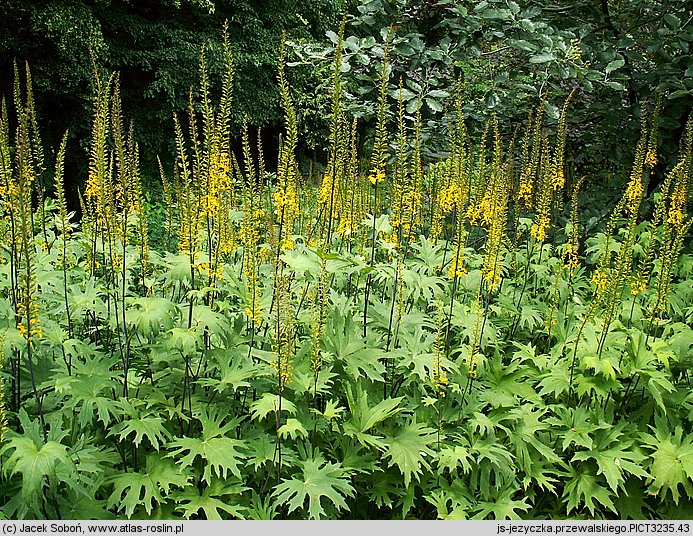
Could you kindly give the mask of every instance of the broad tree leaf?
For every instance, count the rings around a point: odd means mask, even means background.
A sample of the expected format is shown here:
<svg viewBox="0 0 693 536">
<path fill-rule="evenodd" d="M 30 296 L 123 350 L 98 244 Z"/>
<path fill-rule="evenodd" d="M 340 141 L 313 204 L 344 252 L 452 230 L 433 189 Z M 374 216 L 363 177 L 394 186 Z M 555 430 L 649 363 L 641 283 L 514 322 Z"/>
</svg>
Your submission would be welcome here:
<svg viewBox="0 0 693 536">
<path fill-rule="evenodd" d="M 214 358 L 219 368 L 219 378 L 213 377 L 199 379 L 197 384 L 209 387 L 213 387 L 219 394 L 231 389 L 232 392 L 244 387 L 250 387 L 249 380 L 259 377 L 264 376 L 268 374 L 269 368 L 255 363 L 249 358 L 247 346 L 241 346 L 231 349 L 215 349 L 205 352 L 207 356 Z"/>
<path fill-rule="evenodd" d="M 266 393 L 251 405 L 251 410 L 252 420 L 261 420 L 271 413 L 274 415 L 279 409 L 280 403 L 279 396 L 271 393 Z M 293 415 L 297 412 L 295 404 L 285 397 L 282 397 L 281 402 L 281 411 Z"/>
<path fill-rule="evenodd" d="M 289 418 L 284 425 L 281 426 L 277 431 L 277 432 L 281 438 L 291 437 L 291 439 L 295 439 L 298 437 L 307 437 L 308 433 L 307 431 L 299 420 L 294 418 Z"/>
<path fill-rule="evenodd" d="M 166 331 L 174 327 L 174 323 L 176 318 L 180 313 L 179 307 L 168 299 L 159 297 L 141 297 L 131 301 L 126 313 L 127 322 L 132 326 L 142 335 L 146 337 L 157 337 L 162 331 Z"/>
<path fill-rule="evenodd" d="M 376 436 L 368 433 L 374 426 L 401 411 L 399 405 L 403 398 L 401 397 L 385 399 L 372 408 L 368 405 L 368 395 L 366 390 L 357 387 L 355 396 L 351 386 L 347 386 L 347 399 L 351 416 L 349 420 L 344 423 L 344 433 L 348 436 L 355 437 L 359 442 L 365 446 L 375 446 L 382 449 L 383 444 L 380 440 L 380 436 Z"/>
<path fill-rule="evenodd" d="M 443 448 L 436 454 L 436 460 L 440 469 L 447 469 L 452 475 L 456 474 L 457 469 L 461 467 L 464 474 L 468 473 L 472 468 L 470 461 L 471 459 L 471 453 L 468 446 L 458 445 Z"/>
</svg>

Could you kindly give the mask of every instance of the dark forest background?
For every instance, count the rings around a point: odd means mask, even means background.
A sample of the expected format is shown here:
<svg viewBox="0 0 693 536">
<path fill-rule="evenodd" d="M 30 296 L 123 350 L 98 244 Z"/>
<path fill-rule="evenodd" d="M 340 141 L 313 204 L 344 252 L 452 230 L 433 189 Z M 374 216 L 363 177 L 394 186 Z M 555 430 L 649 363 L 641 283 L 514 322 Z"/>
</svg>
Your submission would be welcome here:
<svg viewBox="0 0 693 536">
<path fill-rule="evenodd" d="M 595 181 L 619 179 L 603 169 L 628 168 L 638 131 L 642 102 L 662 98 L 660 168 L 664 171 L 675 153 L 693 98 L 693 11 L 689 2 L 679 0 L 487 1 L 419 0 L 306 0 L 4 0 L 0 4 L 0 94 L 11 95 L 13 62 L 30 64 L 46 147 L 55 149 L 65 129 L 70 129 L 67 168 L 68 190 L 74 194 L 86 177 L 85 158 L 90 136 L 93 60 L 99 70 L 120 72 L 125 114 L 133 123 L 140 144 L 144 177 L 150 195 L 157 196 L 156 156 L 170 164 L 173 155 L 172 114 L 187 111 L 190 87 L 198 87 L 200 46 L 205 43 L 214 92 L 221 78 L 223 25 L 227 23 L 234 56 L 234 131 L 238 133 L 244 117 L 254 126 L 261 127 L 270 165 L 277 150 L 281 121 L 276 76 L 278 47 L 284 33 L 289 43 L 288 72 L 301 116 L 301 159 L 304 171 L 318 170 L 326 158 L 329 106 L 329 65 L 341 16 L 347 14 L 344 71 L 350 71 L 345 96 L 353 102 L 351 112 L 360 117 L 361 141 L 367 148 L 373 120 L 377 81 L 377 63 L 388 28 L 392 28 L 392 115 L 394 120 L 399 77 L 403 77 L 407 111 L 412 114 L 419 96 L 424 99 L 424 149 L 432 153 L 445 151 L 446 135 L 443 117 L 452 100 L 453 86 L 461 81 L 472 127 L 481 127 L 487 118 L 478 109 L 499 115 L 503 129 L 513 133 L 528 110 L 545 99 L 549 120 L 557 120 L 560 105 L 570 91 L 578 89 L 572 112 L 570 136 L 577 139 L 568 160 L 576 173 L 588 173 Z"/>
</svg>

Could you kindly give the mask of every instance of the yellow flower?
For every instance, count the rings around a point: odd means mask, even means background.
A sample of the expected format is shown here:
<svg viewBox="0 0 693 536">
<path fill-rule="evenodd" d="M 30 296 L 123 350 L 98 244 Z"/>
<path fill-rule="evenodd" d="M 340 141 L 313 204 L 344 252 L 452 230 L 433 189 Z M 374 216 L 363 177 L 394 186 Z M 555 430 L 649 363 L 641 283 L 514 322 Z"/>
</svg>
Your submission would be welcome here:
<svg viewBox="0 0 693 536">
<path fill-rule="evenodd" d="M 602 291 L 607 288 L 609 278 L 607 273 L 600 270 L 598 270 L 592 275 L 591 282 L 596 285 L 598 291 Z"/>
<path fill-rule="evenodd" d="M 481 217 L 483 212 L 483 207 L 481 204 L 477 205 L 470 204 L 466 211 L 466 215 L 469 219 L 471 224 L 475 225 Z"/>
<path fill-rule="evenodd" d="M 638 278 L 634 278 L 631 284 L 630 291 L 633 296 L 637 295 L 643 292 L 647 291 L 647 285 L 644 279 Z"/>
<path fill-rule="evenodd" d="M 457 182 L 453 182 L 441 189 L 438 199 L 442 212 L 447 214 L 451 212 L 462 195 L 461 187 Z"/>
<path fill-rule="evenodd" d="M 643 193 L 643 189 L 642 180 L 638 177 L 633 177 L 629 183 L 627 187 L 626 194 L 627 199 L 629 208 L 632 213 L 636 212 L 640 204 L 642 197 Z"/>
<path fill-rule="evenodd" d="M 502 279 L 502 277 L 496 268 L 490 269 L 486 269 L 486 270 L 482 268 L 483 279 L 488 283 L 488 290 L 495 290 L 499 285 Z"/>
<path fill-rule="evenodd" d="M 466 275 L 467 271 L 465 267 L 463 262 L 458 262 L 454 260 L 453 261 L 449 269 L 448 275 L 450 279 L 454 279 L 456 277 L 462 277 Z"/>
<path fill-rule="evenodd" d="M 656 165 L 658 159 L 656 150 L 651 148 L 647 153 L 646 156 L 645 161 L 644 163 L 649 166 L 652 167 Z"/>
<path fill-rule="evenodd" d="M 525 208 L 531 208 L 532 203 L 533 185 L 528 170 L 523 172 L 520 181 L 518 193 L 518 199 Z"/>
<path fill-rule="evenodd" d="M 344 238 L 349 238 L 354 231 L 354 227 L 350 219 L 346 218 L 341 219 L 337 229 L 336 233 Z"/>
<path fill-rule="evenodd" d="M 260 305 L 259 300 L 255 300 L 255 303 L 250 305 L 246 306 L 246 315 L 253 321 L 254 321 L 256 325 L 260 325 L 262 322 L 262 317 Z"/>
<path fill-rule="evenodd" d="M 676 227 L 679 227 L 683 225 L 683 212 L 679 209 L 670 210 L 667 220 L 668 223 Z"/>
<path fill-rule="evenodd" d="M 279 188 L 273 195 L 277 208 L 277 215 L 279 220 L 288 219 L 297 216 L 300 212 L 296 190 L 292 186 L 288 186 L 283 193 Z"/>
<path fill-rule="evenodd" d="M 564 265 L 568 268 L 572 270 L 576 269 L 579 265 L 578 252 L 578 248 L 576 244 L 572 243 L 567 243 L 565 246 L 564 261 Z"/>
<path fill-rule="evenodd" d="M 371 172 L 368 177 L 368 179 L 371 184 L 376 185 L 377 183 L 384 182 L 386 177 L 384 170 L 371 170 Z"/>
<path fill-rule="evenodd" d="M 678 228 L 682 226 L 684 221 L 684 214 L 683 210 L 686 200 L 686 194 L 685 181 L 682 184 L 678 185 L 672 194 L 671 198 L 671 202 L 667 218 L 668 223 Z"/>
<path fill-rule="evenodd" d="M 323 178 L 318 197 L 318 203 L 321 205 L 328 203 L 332 194 L 333 186 L 332 182 L 332 177 L 327 173 Z"/>
<path fill-rule="evenodd" d="M 554 170 L 551 176 L 551 183 L 554 190 L 562 189 L 565 183 L 565 178 L 564 173 L 562 169 L 559 168 Z"/>
<path fill-rule="evenodd" d="M 532 224 L 530 231 L 531 235 L 539 242 L 543 242 L 547 236 L 547 232 L 549 225 L 549 220 L 548 216 L 544 215 L 539 215 L 536 222 Z"/>
</svg>

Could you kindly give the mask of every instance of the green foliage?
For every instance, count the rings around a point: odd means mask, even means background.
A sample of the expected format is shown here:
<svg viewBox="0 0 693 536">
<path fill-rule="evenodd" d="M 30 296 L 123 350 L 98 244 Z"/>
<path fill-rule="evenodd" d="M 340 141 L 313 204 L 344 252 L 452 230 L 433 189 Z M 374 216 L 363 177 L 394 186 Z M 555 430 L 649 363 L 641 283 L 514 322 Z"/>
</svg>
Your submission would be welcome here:
<svg viewBox="0 0 693 536">
<path fill-rule="evenodd" d="M 199 43 L 207 42 L 214 93 L 220 92 L 218 76 L 223 62 L 221 30 L 227 20 L 236 68 L 234 132 L 239 133 L 242 119 L 246 114 L 252 124 L 275 127 L 281 120 L 275 77 L 276 52 L 283 30 L 298 38 L 319 38 L 336 24 L 344 5 L 344 0 L 313 0 L 298 4 L 284 0 L 228 2 L 212 0 L 147 0 L 134 3 L 124 0 L 111 0 L 95 2 L 7 0 L 0 7 L 0 18 L 6 22 L 0 30 L 0 72 L 11 72 L 12 61 L 28 61 L 32 64 L 38 102 L 61 109 L 60 118 L 43 109 L 44 134 L 51 144 L 58 141 L 67 128 L 70 132 L 67 180 L 73 209 L 78 208 L 75 188 L 83 183 L 72 176 L 77 171 L 85 171 L 79 149 L 87 147 L 90 120 L 92 67 L 90 51 L 99 68 L 120 71 L 123 84 L 123 98 L 128 104 L 128 114 L 138 130 L 150 189 L 158 189 L 155 155 L 159 154 L 168 161 L 172 155 L 171 134 L 171 115 L 187 110 L 189 89 L 198 83 Z M 313 78 L 306 73 L 294 79 L 297 87 L 311 87 Z M 10 93 L 7 77 L 0 81 L 0 94 Z"/>
<path fill-rule="evenodd" d="M 399 99 L 398 79 L 403 75 L 405 85 L 401 92 L 408 116 L 414 116 L 419 96 L 423 101 L 425 150 L 434 156 L 443 150 L 450 126 L 445 121 L 444 111 L 454 106 L 454 84 L 461 79 L 464 103 L 472 126 L 483 130 L 484 117 L 478 111 L 485 108 L 513 122 L 523 118 L 528 101 L 534 106 L 542 102 L 551 121 L 557 120 L 560 110 L 543 97 L 565 97 L 576 86 L 580 88 L 581 103 L 576 106 L 573 120 L 586 135 L 580 148 L 573 148 L 575 161 L 602 173 L 599 163 L 607 156 L 625 166 L 630 162 L 638 131 L 638 104 L 659 94 L 668 94 L 662 113 L 662 125 L 675 130 L 673 146 L 681 133 L 693 102 L 691 47 L 693 32 L 688 5 L 686 1 L 586 2 L 552 5 L 545 2 L 490 0 L 482 2 L 383 0 L 359 0 L 350 14 L 344 46 L 343 71 L 351 71 L 349 111 L 365 119 L 374 118 L 378 84 L 377 65 L 382 55 L 384 37 L 388 27 L 395 27 L 391 49 L 390 96 Z M 338 41 L 335 31 L 325 33 L 330 43 L 295 41 L 296 66 L 315 65 L 322 69 Z M 660 148 L 670 164 L 676 153 L 667 147 L 668 134 L 664 133 L 665 141 Z"/>
<path fill-rule="evenodd" d="M 440 89 L 400 91 L 402 127 L 391 144 L 384 121 L 379 124 L 373 169 L 364 169 L 338 91 L 334 91 L 330 173 L 319 187 L 299 175 L 295 154 L 298 130 L 290 87 L 281 79 L 287 126 L 277 183 L 245 139 L 244 159 L 237 161 L 225 128 L 231 109 L 218 114 L 203 75 L 200 122 L 193 101 L 185 136 L 176 115 L 178 153 L 165 211 L 148 219 L 139 184 L 138 144 L 119 135 L 121 118 L 109 79 L 97 77 L 98 94 L 83 219 L 77 225 L 61 203 L 31 201 L 43 194 L 38 179 L 45 171 L 32 105 L 21 100 L 31 84 L 16 87 L 17 126 L 0 109 L 0 343 L 3 367 L 0 385 L 0 513 L 8 518 L 69 518 L 274 519 L 400 518 L 415 519 L 671 518 L 688 516 L 693 495 L 692 284 L 690 220 L 693 124 L 682 144 L 681 159 L 652 200 L 644 195 L 654 167 L 648 141 L 656 140 L 656 129 L 645 120 L 628 186 L 609 217 L 601 207 L 581 209 L 577 183 L 562 167 L 561 128 L 556 143 L 534 118 L 524 150 L 506 142 L 495 116 L 482 140 L 466 132 L 461 101 L 445 123 L 457 125 L 443 159 L 421 152 L 421 119 L 414 120 L 414 143 L 408 143 L 407 105 L 420 92 L 433 119 L 446 98 Z M 537 19 L 528 6 L 488 3 L 464 11 L 474 20 L 506 28 L 519 15 Z M 412 60 L 423 45 L 412 37 L 408 45 L 396 37 L 391 45 Z M 158 241 L 149 245 L 142 224 L 149 221 L 165 225 Z M 379 104 L 381 120 L 389 106 L 386 69 Z M 384 5 L 374 0 L 363 13 L 363 25 L 378 24 L 371 7 Z M 532 48 L 533 67 L 555 62 Z M 209 9 L 216 4 L 194 1 L 176 9 Z M 352 52 L 362 45 L 347 37 L 343 46 Z M 339 87 L 342 65 L 337 60 L 333 82 Z M 456 11 L 462 4 L 441 1 L 436 4 Z M 529 201 L 518 194 L 523 187 L 534 189 Z M 394 164 L 386 158 L 392 148 L 399 149 Z M 536 210 L 522 203 L 548 200 Z M 623 66 L 607 63 L 610 75 Z M 230 107 L 228 85 L 223 102 Z"/>
<path fill-rule="evenodd" d="M 326 516 L 322 501 L 323 497 L 327 499 L 326 503 L 330 505 L 337 510 L 347 509 L 347 505 L 344 499 L 354 494 L 354 489 L 347 479 L 344 471 L 339 464 L 327 462 L 319 455 L 317 457 L 307 459 L 301 462 L 301 467 L 298 478 L 294 477 L 289 480 L 284 480 L 276 489 L 277 500 L 281 503 L 287 504 L 289 513 L 298 509 L 302 509 L 307 512 L 310 519 L 319 519 Z M 305 508 L 306 498 L 309 503 Z"/>
<path fill-rule="evenodd" d="M 685 492 L 689 497 L 693 492 L 693 442 L 689 436 L 682 438 L 683 428 L 677 427 L 672 435 L 657 428 L 655 437 L 649 434 L 644 436 L 646 448 L 653 450 L 650 472 L 655 476 L 649 491 L 653 493 L 670 491 L 674 500 L 678 504 L 680 496 L 679 486 L 682 486 Z"/>
</svg>

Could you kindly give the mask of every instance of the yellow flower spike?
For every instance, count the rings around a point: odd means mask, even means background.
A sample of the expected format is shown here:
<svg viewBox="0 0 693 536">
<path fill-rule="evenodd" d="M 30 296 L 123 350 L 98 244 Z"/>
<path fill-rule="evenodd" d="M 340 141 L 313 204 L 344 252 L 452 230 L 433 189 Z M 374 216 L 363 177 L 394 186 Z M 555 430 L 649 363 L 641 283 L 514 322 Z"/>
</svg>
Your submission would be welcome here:
<svg viewBox="0 0 693 536">
<path fill-rule="evenodd" d="M 462 277 L 466 275 L 467 271 L 463 263 L 459 263 L 454 259 L 450 267 L 448 273 L 448 278 L 453 279 L 456 277 Z"/>
<path fill-rule="evenodd" d="M 530 231 L 531 235 L 539 242 L 543 242 L 547 237 L 547 231 L 549 227 L 550 222 L 548 216 L 544 215 L 537 215 L 536 222 L 532 224 Z"/>
<path fill-rule="evenodd" d="M 471 205 L 467 208 L 466 215 L 469 220 L 471 224 L 475 225 L 481 217 L 483 212 L 483 208 L 482 205 L 473 205 L 469 204 Z"/>
<path fill-rule="evenodd" d="M 647 153 L 645 159 L 644 164 L 650 167 L 654 167 L 657 163 L 658 159 L 657 157 L 657 153 L 655 149 L 650 149 Z"/>
<path fill-rule="evenodd" d="M 684 221 L 684 209 L 686 202 L 686 181 L 679 181 L 674 190 L 671 196 L 671 200 L 666 222 L 677 228 L 682 228 Z"/>
<path fill-rule="evenodd" d="M 532 202 L 533 184 L 527 174 L 523 172 L 522 179 L 521 177 L 518 193 L 518 198 L 522 205 L 526 208 L 531 208 Z"/>
<path fill-rule="evenodd" d="M 329 203 L 329 202 L 333 188 L 333 179 L 329 174 L 325 174 L 322 181 L 321 186 L 318 197 L 318 201 L 319 205 L 323 205 Z"/>
<path fill-rule="evenodd" d="M 637 176 L 634 176 L 629 183 L 626 191 L 626 195 L 630 211 L 633 213 L 636 211 L 639 206 L 643 193 L 643 186 L 641 178 Z"/>
<path fill-rule="evenodd" d="M 378 183 L 384 182 L 386 177 L 384 170 L 378 169 L 380 170 L 371 170 L 371 171 L 368 177 L 369 182 L 373 185 L 375 185 Z"/>
<path fill-rule="evenodd" d="M 608 285 L 609 278 L 608 274 L 598 269 L 591 277 L 591 282 L 596 285 L 598 291 L 602 291 L 606 289 Z"/>
<path fill-rule="evenodd" d="M 558 190 L 563 188 L 565 184 L 565 178 L 563 169 L 558 168 L 554 170 L 552 174 L 551 179 L 552 186 L 554 190 Z"/>
<path fill-rule="evenodd" d="M 343 238 L 347 238 L 351 236 L 354 231 L 353 225 L 351 221 L 348 217 L 344 217 L 340 222 L 337 229 L 337 234 Z"/>
<path fill-rule="evenodd" d="M 491 270 L 485 271 L 482 269 L 483 278 L 488 284 L 488 290 L 492 291 L 499 287 L 500 283 L 502 280 L 502 276 L 495 270 Z"/>
<path fill-rule="evenodd" d="M 631 294 L 635 296 L 639 294 L 647 291 L 647 284 L 644 279 L 638 278 L 634 278 L 631 284 L 630 290 Z"/>
<path fill-rule="evenodd" d="M 568 243 L 565 248 L 564 259 L 564 266 L 571 270 L 575 270 L 579 265 L 577 246 L 574 244 Z"/>
</svg>

